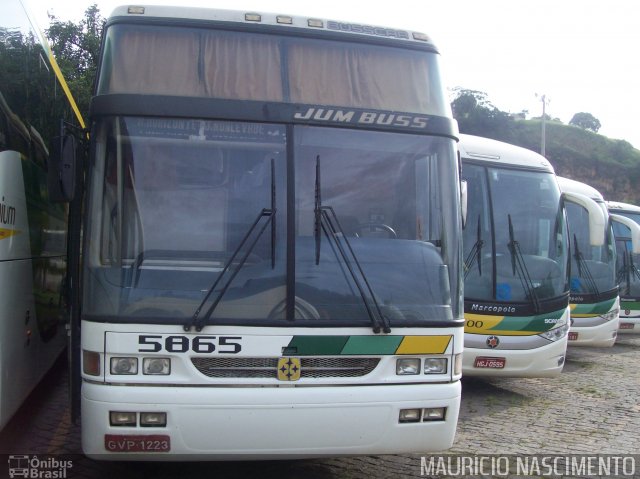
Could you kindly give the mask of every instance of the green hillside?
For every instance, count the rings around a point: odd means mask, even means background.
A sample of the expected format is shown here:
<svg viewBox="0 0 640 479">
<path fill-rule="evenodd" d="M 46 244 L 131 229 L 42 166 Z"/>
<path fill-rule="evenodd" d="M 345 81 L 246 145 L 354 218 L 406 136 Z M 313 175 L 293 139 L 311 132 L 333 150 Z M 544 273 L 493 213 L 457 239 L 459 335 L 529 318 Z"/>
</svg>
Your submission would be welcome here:
<svg viewBox="0 0 640 479">
<path fill-rule="evenodd" d="M 640 204 L 640 151 L 624 140 L 614 140 L 588 130 L 554 121 L 546 120 L 545 125 L 545 156 L 553 165 L 557 174 L 587 183 L 600 191 L 606 199 Z M 464 90 L 452 104 L 454 115 L 458 121 L 460 132 L 492 138 L 524 147 L 539 153 L 541 149 L 541 119 L 518 119 L 493 107 L 482 93 Z"/>
</svg>

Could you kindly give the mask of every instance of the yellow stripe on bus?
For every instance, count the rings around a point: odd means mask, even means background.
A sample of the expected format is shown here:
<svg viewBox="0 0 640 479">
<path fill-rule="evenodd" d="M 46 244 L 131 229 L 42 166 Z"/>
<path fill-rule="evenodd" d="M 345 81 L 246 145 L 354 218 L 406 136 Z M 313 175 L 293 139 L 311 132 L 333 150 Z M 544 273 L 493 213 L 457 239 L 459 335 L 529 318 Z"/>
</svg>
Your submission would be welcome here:
<svg viewBox="0 0 640 479">
<path fill-rule="evenodd" d="M 12 229 L 0 228 L 0 240 L 5 239 L 17 234 L 21 233 L 21 231 Z"/>
<path fill-rule="evenodd" d="M 464 330 L 466 333 L 481 334 L 495 334 L 490 330 L 502 322 L 505 316 L 472 314 L 471 314 L 465 313 L 464 317 L 465 319 L 465 326 Z M 506 332 L 501 331 L 500 334 L 506 334 Z"/>
<path fill-rule="evenodd" d="M 86 128 L 85 123 L 73 96 L 56 61 L 47 39 L 37 22 L 36 22 L 31 10 L 22 0 L 20 1 L 33 29 L 38 36 L 39 42 L 45 51 L 56 76 L 74 112 L 79 123 L 84 130 Z"/>
<path fill-rule="evenodd" d="M 432 336 L 405 336 L 396 351 L 396 354 L 443 354 L 445 353 L 452 338 L 451 335 L 437 335 Z"/>
<path fill-rule="evenodd" d="M 72 96 L 71 92 L 55 59 L 55 58 L 50 50 L 48 54 L 50 62 L 67 98 L 70 103 L 75 114 L 80 124 L 83 129 L 85 128 L 85 124 L 81 114 L 73 96 Z"/>
</svg>

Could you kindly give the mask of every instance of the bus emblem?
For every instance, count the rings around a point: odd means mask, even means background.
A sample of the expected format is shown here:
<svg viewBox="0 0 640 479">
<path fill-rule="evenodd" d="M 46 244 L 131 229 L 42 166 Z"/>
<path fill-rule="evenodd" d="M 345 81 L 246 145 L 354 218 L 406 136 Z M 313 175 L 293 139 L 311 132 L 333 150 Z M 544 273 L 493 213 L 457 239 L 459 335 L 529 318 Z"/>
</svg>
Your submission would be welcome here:
<svg viewBox="0 0 640 479">
<path fill-rule="evenodd" d="M 296 381 L 300 379 L 301 373 L 301 362 L 299 358 L 285 357 L 287 358 L 279 358 L 278 362 L 277 375 L 277 379 L 281 381 Z"/>
<path fill-rule="evenodd" d="M 496 336 L 489 336 L 491 337 L 487 338 L 486 343 L 489 348 L 495 348 L 499 345 L 500 341 L 498 337 Z"/>
</svg>

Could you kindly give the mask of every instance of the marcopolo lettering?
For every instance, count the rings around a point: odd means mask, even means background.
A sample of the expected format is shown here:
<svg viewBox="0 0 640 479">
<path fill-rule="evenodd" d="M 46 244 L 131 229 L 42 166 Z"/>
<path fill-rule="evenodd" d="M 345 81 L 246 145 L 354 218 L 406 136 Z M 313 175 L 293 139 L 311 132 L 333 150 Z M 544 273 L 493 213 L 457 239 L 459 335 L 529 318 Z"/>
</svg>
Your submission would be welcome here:
<svg viewBox="0 0 640 479">
<path fill-rule="evenodd" d="M 498 305 L 484 305 L 473 303 L 471 306 L 471 311 L 483 312 L 498 313 L 516 313 L 516 308 L 512 306 Z"/>
</svg>

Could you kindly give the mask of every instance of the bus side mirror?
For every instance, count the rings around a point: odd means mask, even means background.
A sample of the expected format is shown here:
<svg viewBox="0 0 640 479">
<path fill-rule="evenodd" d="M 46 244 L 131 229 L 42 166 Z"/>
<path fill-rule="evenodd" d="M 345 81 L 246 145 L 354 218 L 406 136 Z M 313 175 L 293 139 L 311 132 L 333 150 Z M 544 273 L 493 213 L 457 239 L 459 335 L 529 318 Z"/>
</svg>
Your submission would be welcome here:
<svg viewBox="0 0 640 479">
<path fill-rule="evenodd" d="M 634 221 L 624 216 L 610 213 L 610 217 L 612 221 L 618 222 L 629 228 L 630 230 L 632 246 L 632 254 L 640 254 L 640 226 Z"/>
<path fill-rule="evenodd" d="M 78 141 L 73 134 L 66 134 L 62 136 L 54 138 L 48 163 L 48 187 L 50 199 L 55 202 L 69 202 L 73 200 L 76 188 L 76 165 L 77 159 Z"/>
<path fill-rule="evenodd" d="M 466 180 L 461 180 L 460 186 L 461 206 L 462 225 L 463 229 L 466 225 L 468 206 L 468 189 Z"/>
<path fill-rule="evenodd" d="M 603 246 L 605 243 L 605 233 L 607 221 L 605 214 L 601 207 L 593 200 L 587 196 L 578 193 L 568 192 L 563 192 L 562 194 L 565 200 L 579 205 L 587 210 L 589 218 L 589 244 L 592 246 Z"/>
</svg>

